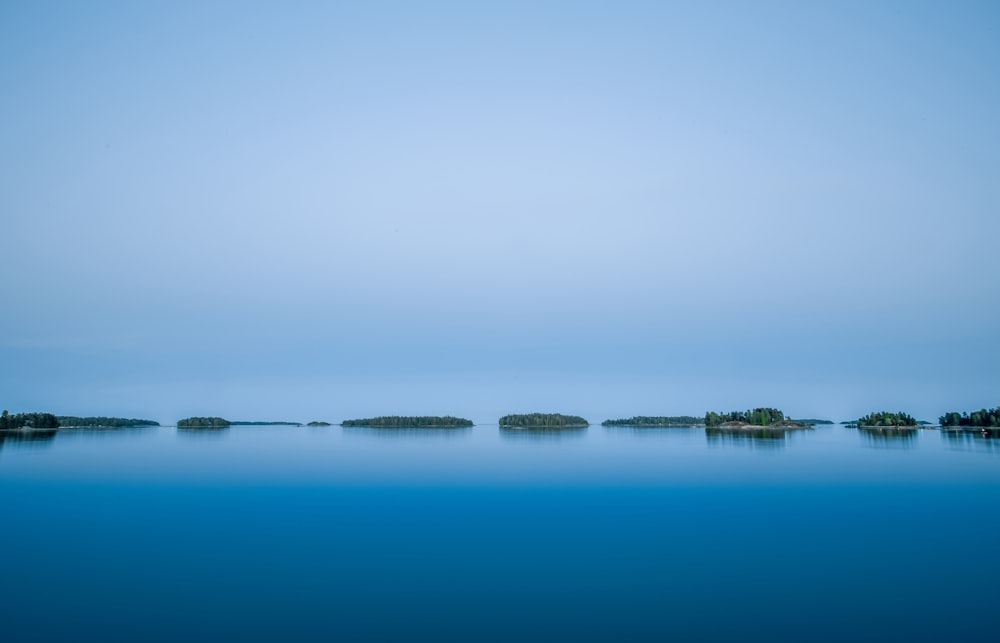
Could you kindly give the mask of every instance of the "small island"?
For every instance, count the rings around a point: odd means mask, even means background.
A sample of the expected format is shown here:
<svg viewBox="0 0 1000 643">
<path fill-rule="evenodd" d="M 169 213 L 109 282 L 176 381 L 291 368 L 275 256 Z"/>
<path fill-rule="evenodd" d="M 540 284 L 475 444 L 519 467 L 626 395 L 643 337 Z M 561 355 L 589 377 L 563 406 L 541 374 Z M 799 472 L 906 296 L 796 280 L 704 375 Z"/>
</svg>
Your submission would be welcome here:
<svg viewBox="0 0 1000 643">
<path fill-rule="evenodd" d="M 191 429 L 204 428 L 229 428 L 230 422 L 225 419 L 218 417 L 190 417 L 177 421 L 177 428 Z"/>
<path fill-rule="evenodd" d="M 341 427 L 391 428 L 468 428 L 474 425 L 471 420 L 450 416 L 380 416 L 380 417 L 346 420 L 341 423 Z"/>
<path fill-rule="evenodd" d="M 774 408 L 766 407 L 759 407 L 751 410 L 726 412 L 721 413 L 715 412 L 707 412 L 704 419 L 704 423 L 707 428 L 742 429 L 776 428 L 782 429 L 808 428 L 806 423 L 786 418 L 782 411 Z"/>
<path fill-rule="evenodd" d="M 331 426 L 331 423 L 323 421 L 309 421 L 306 426 L 311 427 L 326 427 Z"/>
<path fill-rule="evenodd" d="M 548 429 L 581 428 L 590 426 L 588 421 L 580 416 L 566 415 L 555 413 L 532 413 L 528 414 L 518 414 L 506 415 L 499 419 L 499 427 L 504 428 L 543 428 Z"/>
<path fill-rule="evenodd" d="M 904 412 L 886 412 L 874 412 L 860 418 L 852 424 L 857 428 L 872 427 L 878 428 L 887 427 L 893 428 L 906 427 L 915 427 L 919 424 L 913 417 Z"/>
<path fill-rule="evenodd" d="M 601 426 L 634 427 L 687 427 L 700 426 L 704 425 L 704 418 L 689 416 L 635 416 L 626 419 L 604 420 Z"/>
</svg>

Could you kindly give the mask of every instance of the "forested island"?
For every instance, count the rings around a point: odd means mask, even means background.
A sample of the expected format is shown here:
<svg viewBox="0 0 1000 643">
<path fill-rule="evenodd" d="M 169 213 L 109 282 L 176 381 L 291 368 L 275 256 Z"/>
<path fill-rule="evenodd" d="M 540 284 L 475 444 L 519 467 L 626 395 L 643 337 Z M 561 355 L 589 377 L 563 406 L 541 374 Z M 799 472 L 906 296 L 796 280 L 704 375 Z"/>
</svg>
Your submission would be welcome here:
<svg viewBox="0 0 1000 643">
<path fill-rule="evenodd" d="M 61 416 L 57 416 L 57 418 L 60 428 L 114 428 L 137 427 L 150 427 L 161 426 L 158 422 L 149 420 L 99 416 L 95 417 Z"/>
<path fill-rule="evenodd" d="M 782 411 L 774 408 L 766 407 L 759 407 L 751 410 L 726 412 L 721 413 L 715 412 L 707 412 L 704 419 L 704 424 L 710 428 L 746 428 L 757 427 L 780 428 L 804 428 L 806 424 L 786 417 Z"/>
<path fill-rule="evenodd" d="M 704 424 L 704 418 L 689 416 L 635 416 L 625 419 L 606 420 L 601 423 L 604 426 L 639 427 L 684 427 L 699 426 Z"/>
<path fill-rule="evenodd" d="M 867 427 L 916 427 L 918 423 L 913 417 L 904 412 L 874 412 L 860 418 L 854 423 L 856 427 L 860 428 Z"/>
<path fill-rule="evenodd" d="M 324 427 L 331 426 L 331 423 L 323 421 L 311 421 L 307 423 L 307 426 L 312 427 Z"/>
<path fill-rule="evenodd" d="M 49 413 L 37 413 L 39 412 L 11 414 L 5 409 L 0 416 L 0 430 L 28 428 L 35 429 L 57 429 L 60 425 L 56 415 Z"/>
<path fill-rule="evenodd" d="M 347 420 L 340 423 L 342 427 L 394 428 L 465 428 L 474 426 L 472 420 L 450 416 L 379 416 L 381 417 Z"/>
<path fill-rule="evenodd" d="M 190 417 L 177 421 L 177 428 L 225 428 L 229 427 L 231 423 L 225 419 L 218 417 Z"/>
<path fill-rule="evenodd" d="M 588 421 L 582 417 L 555 413 L 531 413 L 529 414 L 515 414 L 503 416 L 499 420 L 499 427 L 504 428 L 578 428 L 590 426 Z"/>
<path fill-rule="evenodd" d="M 974 428 L 993 428 L 1000 427 L 1000 406 L 992 409 L 983 409 L 969 413 L 949 412 L 939 418 L 939 422 L 941 426 L 947 428 L 951 427 Z"/>
</svg>

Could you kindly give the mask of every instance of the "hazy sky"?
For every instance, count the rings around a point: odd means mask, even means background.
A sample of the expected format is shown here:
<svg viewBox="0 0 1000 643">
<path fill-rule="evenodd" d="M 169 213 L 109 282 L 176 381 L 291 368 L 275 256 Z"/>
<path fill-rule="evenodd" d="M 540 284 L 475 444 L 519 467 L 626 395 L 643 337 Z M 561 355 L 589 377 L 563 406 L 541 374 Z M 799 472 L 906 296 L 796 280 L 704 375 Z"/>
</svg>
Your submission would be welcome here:
<svg viewBox="0 0 1000 643">
<path fill-rule="evenodd" d="M 995 2 L 792 2 L 214 3 L 174 2 L 0 3 L 0 298 L 0 406 L 16 410 L 136 415 L 166 421 L 204 412 L 239 419 L 340 419 L 382 413 L 452 413 L 489 423 L 505 412 L 552 410 L 588 415 L 687 414 L 765 404 L 795 415 L 843 419 L 880 409 L 902 409 L 933 421 L 941 412 L 1000 405 L 1000 267 L 1000 10 Z"/>
</svg>

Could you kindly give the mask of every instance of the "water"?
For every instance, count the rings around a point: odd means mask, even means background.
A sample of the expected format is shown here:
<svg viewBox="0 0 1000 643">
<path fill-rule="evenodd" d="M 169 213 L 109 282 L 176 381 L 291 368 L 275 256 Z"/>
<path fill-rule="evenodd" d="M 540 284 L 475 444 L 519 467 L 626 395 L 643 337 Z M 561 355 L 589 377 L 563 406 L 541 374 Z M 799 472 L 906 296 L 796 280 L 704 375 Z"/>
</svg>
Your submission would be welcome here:
<svg viewBox="0 0 1000 643">
<path fill-rule="evenodd" d="M 0 552 L 0 625 L 3 641 L 351 640 L 390 641 L 630 640 L 995 641 L 999 624 L 991 609 L 1000 568 L 993 546 L 1000 520 L 1000 441 L 935 431 L 869 432 L 835 427 L 752 437 L 690 429 L 601 428 L 555 432 L 500 431 L 493 426 L 468 429 L 396 431 L 329 427 L 235 427 L 226 430 L 186 431 L 170 428 L 98 431 L 75 430 L 6 437 L 0 445 Z"/>
</svg>

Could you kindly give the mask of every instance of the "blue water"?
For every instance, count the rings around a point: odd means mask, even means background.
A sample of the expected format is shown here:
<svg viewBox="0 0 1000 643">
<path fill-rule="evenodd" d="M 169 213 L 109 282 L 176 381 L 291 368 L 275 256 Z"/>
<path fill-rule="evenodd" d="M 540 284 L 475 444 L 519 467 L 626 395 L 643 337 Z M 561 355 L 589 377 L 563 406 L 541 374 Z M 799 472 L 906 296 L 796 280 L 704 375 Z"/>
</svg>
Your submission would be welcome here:
<svg viewBox="0 0 1000 643">
<path fill-rule="evenodd" d="M 472 429 L 406 431 L 300 427 L 238 427 L 214 432 L 167 428 L 98 431 L 66 430 L 33 439 L 9 435 L 0 444 L 0 552 L 0 637 L 3 641 L 354 640 L 374 641 L 649 640 L 884 641 L 1000 641 L 1000 623 L 992 609 L 1000 576 L 1000 561 L 993 546 L 1000 526 L 1000 441 L 928 430 L 898 435 L 829 427 L 768 439 L 706 434 L 705 429 L 590 429 L 552 433 L 510 432 L 480 425 Z"/>
</svg>

